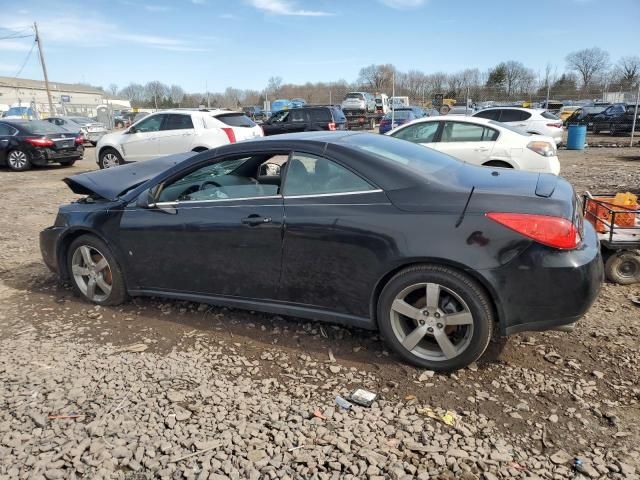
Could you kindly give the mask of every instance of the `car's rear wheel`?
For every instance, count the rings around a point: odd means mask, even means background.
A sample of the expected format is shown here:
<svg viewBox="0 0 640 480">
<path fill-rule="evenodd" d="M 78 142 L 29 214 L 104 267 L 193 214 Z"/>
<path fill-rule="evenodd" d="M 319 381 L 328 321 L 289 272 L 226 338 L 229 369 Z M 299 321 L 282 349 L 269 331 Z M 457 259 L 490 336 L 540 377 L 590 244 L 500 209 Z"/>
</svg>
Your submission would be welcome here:
<svg viewBox="0 0 640 480">
<path fill-rule="evenodd" d="M 483 164 L 483 166 L 491 167 L 504 168 L 513 168 L 512 165 L 508 164 L 507 162 L 496 160 L 492 160 Z"/>
<path fill-rule="evenodd" d="M 75 291 L 82 297 L 91 302 L 102 305 L 119 305 L 127 298 L 123 275 L 115 258 L 106 244 L 95 236 L 89 235 L 82 235 L 73 241 L 69 248 L 67 258 L 67 268 Z"/>
<path fill-rule="evenodd" d="M 487 348 L 493 331 L 493 312 L 489 298 L 477 282 L 456 270 L 443 266 L 426 265 L 408 268 L 395 275 L 382 290 L 378 304 L 378 325 L 383 336 L 394 351 L 405 360 L 417 366 L 437 371 L 450 371 L 462 368 L 477 360 Z"/>
<path fill-rule="evenodd" d="M 26 152 L 21 149 L 12 149 L 8 154 L 7 159 L 7 163 L 10 169 L 14 171 L 25 171 L 31 168 L 32 165 L 29 153 Z"/>
<path fill-rule="evenodd" d="M 640 282 L 640 255 L 632 251 L 625 251 L 611 254 L 605 263 L 605 275 L 608 280 L 617 284 L 626 285 Z"/>
<path fill-rule="evenodd" d="M 101 151 L 99 157 L 98 163 L 100 168 L 103 169 L 111 168 L 124 164 L 123 160 L 120 154 L 114 149 L 109 148 Z"/>
</svg>

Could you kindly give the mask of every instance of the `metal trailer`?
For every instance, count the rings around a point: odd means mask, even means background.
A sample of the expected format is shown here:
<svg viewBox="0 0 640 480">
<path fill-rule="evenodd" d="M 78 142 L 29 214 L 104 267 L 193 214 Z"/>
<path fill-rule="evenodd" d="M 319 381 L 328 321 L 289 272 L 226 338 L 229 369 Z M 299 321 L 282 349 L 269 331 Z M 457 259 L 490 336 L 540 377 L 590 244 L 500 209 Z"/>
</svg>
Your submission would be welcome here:
<svg viewBox="0 0 640 480">
<path fill-rule="evenodd" d="M 360 109 L 342 109 L 347 121 L 347 129 L 374 129 L 377 122 L 378 124 L 384 115 L 384 113 L 380 111 L 371 112 Z"/>
<path fill-rule="evenodd" d="M 606 278 L 612 282 L 624 285 L 640 282 L 640 209 L 636 204 L 635 208 L 618 206 L 611 203 L 616 195 L 611 193 L 593 195 L 586 191 L 583 198 L 583 214 L 585 219 L 594 225 L 598 234 L 603 254 Z"/>
</svg>

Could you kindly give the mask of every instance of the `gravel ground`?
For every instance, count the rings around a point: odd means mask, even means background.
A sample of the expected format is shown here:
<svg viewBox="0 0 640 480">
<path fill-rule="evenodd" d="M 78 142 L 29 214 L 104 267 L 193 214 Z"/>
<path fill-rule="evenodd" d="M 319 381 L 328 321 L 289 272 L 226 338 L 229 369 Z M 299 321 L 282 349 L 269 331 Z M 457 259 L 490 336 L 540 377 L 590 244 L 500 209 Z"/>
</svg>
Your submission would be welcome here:
<svg viewBox="0 0 640 480">
<path fill-rule="evenodd" d="M 92 149 L 88 149 L 85 160 L 68 169 L 54 167 L 17 174 L 0 169 L 3 200 L 0 204 L 0 479 L 122 478 L 223 479 L 291 478 L 496 479 L 640 478 L 639 352 L 640 308 L 630 300 L 640 293 L 638 286 L 605 285 L 597 303 L 573 333 L 551 332 L 519 335 L 494 343 L 478 364 L 450 376 L 421 371 L 400 362 L 373 333 L 255 313 L 159 299 L 136 299 L 118 308 L 99 308 L 80 301 L 43 266 L 39 256 L 37 232 L 52 222 L 58 205 L 75 197 L 59 180 L 68 175 L 95 168 Z M 560 151 L 563 173 L 581 191 L 610 191 L 640 188 L 640 148 L 594 148 L 584 152 Z M 336 396 L 348 397 L 356 387 L 378 392 L 379 398 L 370 408 L 355 406 L 346 411 L 335 404 Z"/>
</svg>

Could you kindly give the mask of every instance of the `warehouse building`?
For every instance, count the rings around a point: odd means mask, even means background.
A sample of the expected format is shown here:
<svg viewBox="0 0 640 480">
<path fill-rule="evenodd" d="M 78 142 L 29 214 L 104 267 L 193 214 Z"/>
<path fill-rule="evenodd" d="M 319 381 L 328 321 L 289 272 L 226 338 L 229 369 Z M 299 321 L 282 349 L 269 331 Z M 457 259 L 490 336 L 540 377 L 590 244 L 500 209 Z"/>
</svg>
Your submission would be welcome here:
<svg viewBox="0 0 640 480">
<path fill-rule="evenodd" d="M 119 108 L 130 108 L 129 101 L 115 98 L 103 91 L 89 86 L 74 84 L 69 84 L 50 81 L 49 83 L 53 106 L 57 115 L 72 114 L 88 116 L 96 116 L 98 106 L 112 103 L 117 104 Z M 0 76 L 0 110 L 6 111 L 11 107 L 30 107 L 35 109 L 41 117 L 46 117 L 51 115 L 44 81 L 38 80 L 19 79 Z"/>
</svg>

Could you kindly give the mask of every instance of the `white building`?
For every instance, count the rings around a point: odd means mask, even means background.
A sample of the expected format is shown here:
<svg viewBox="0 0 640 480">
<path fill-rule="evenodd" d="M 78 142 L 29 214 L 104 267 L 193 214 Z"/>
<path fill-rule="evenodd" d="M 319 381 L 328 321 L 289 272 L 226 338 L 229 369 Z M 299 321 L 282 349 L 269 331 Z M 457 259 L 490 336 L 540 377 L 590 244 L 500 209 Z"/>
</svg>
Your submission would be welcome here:
<svg viewBox="0 0 640 480">
<path fill-rule="evenodd" d="M 89 86 L 73 84 L 68 84 L 50 81 L 49 83 L 55 114 L 79 114 L 94 117 L 97 113 L 97 107 L 103 104 L 117 103 L 119 108 L 130 108 L 130 103 L 126 100 L 118 99 L 109 95 L 103 91 Z M 0 77 L 0 104 L 11 107 L 18 106 L 34 106 L 41 117 L 50 116 L 48 100 L 44 82 L 39 80 L 18 79 L 10 77 Z"/>
</svg>

